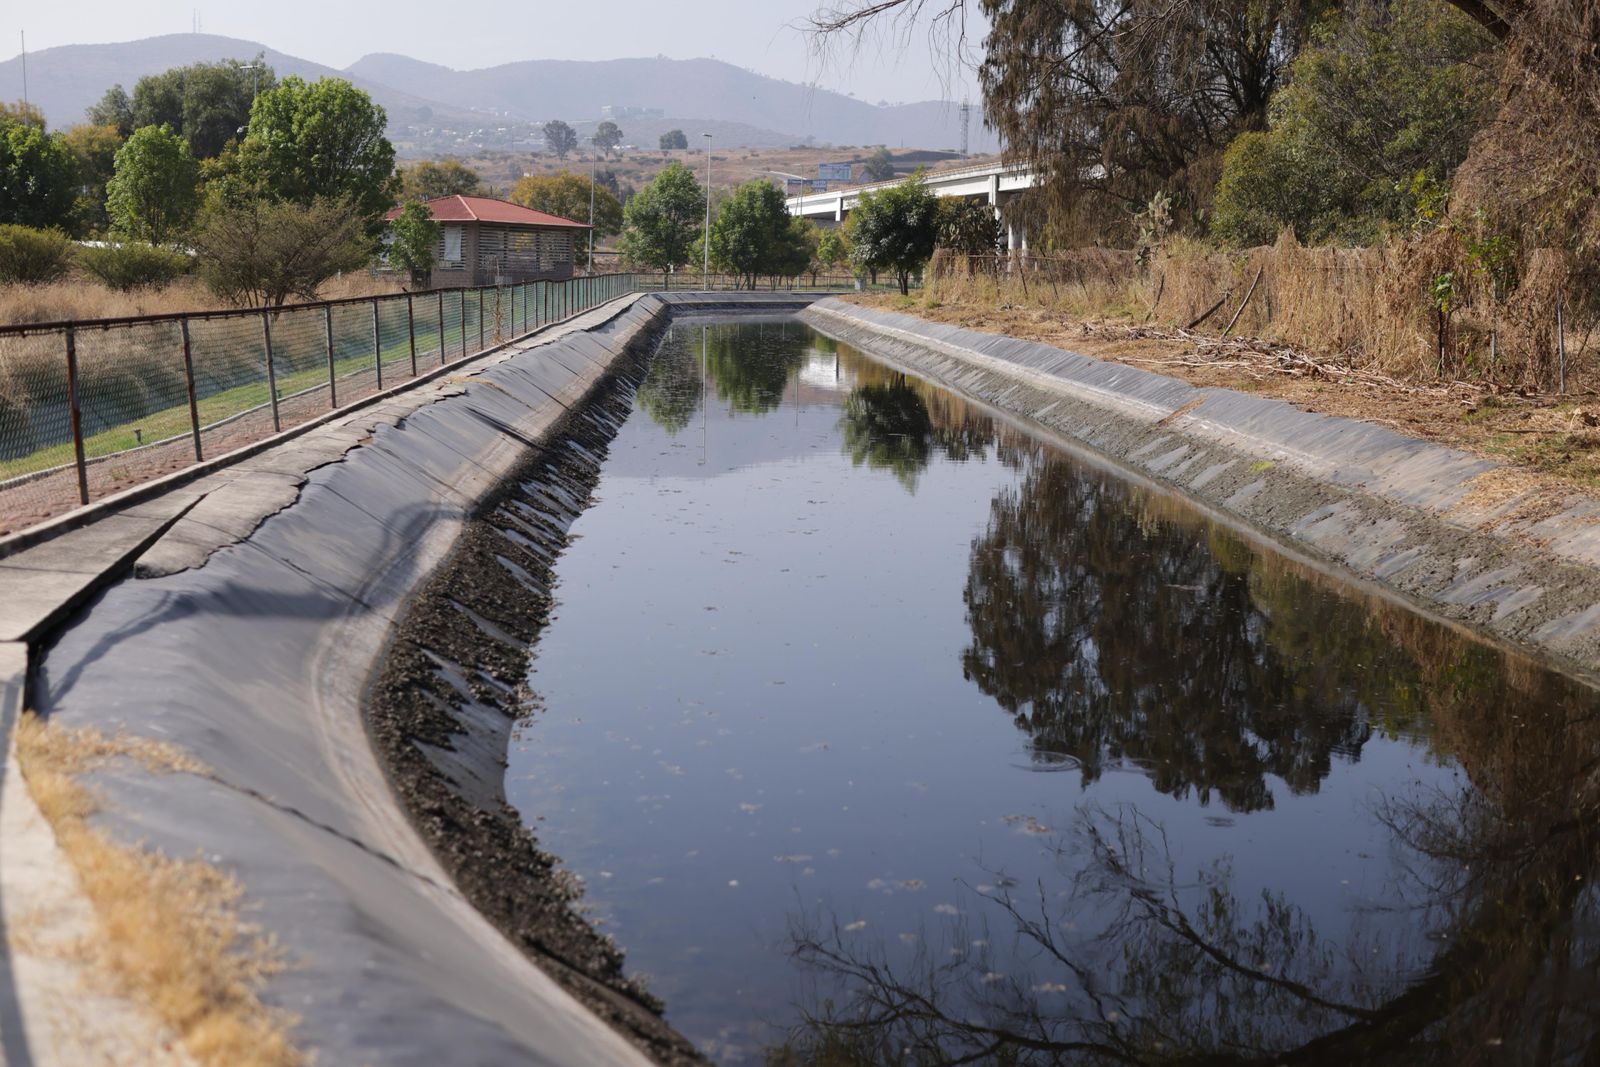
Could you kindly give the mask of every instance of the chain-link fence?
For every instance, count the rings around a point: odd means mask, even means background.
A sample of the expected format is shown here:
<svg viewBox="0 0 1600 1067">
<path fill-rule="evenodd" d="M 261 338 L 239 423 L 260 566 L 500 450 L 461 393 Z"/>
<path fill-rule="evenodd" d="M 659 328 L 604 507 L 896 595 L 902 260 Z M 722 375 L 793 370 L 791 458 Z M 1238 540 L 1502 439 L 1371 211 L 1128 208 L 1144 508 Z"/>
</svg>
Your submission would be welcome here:
<svg viewBox="0 0 1600 1067">
<path fill-rule="evenodd" d="M 634 290 L 634 275 L 612 274 L 469 289 L 440 290 L 277 308 L 0 327 L 0 534 L 11 532 L 136 484 L 242 446 Z"/>
</svg>

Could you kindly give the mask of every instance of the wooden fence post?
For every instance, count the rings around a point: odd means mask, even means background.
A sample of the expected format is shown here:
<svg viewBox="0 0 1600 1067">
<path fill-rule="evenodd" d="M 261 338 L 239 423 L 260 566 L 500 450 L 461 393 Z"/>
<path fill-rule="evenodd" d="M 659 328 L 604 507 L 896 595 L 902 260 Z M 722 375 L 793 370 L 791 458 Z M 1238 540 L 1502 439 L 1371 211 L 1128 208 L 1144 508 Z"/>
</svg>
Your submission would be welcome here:
<svg viewBox="0 0 1600 1067">
<path fill-rule="evenodd" d="M 203 461 L 201 434 L 198 414 L 196 388 L 192 360 L 191 342 L 188 318 L 185 316 L 180 319 L 180 328 L 187 397 L 191 422 L 191 431 L 196 462 Z"/>
<path fill-rule="evenodd" d="M 65 333 L 66 356 L 70 417 L 74 448 L 75 463 L 80 503 L 86 505 L 90 502 L 87 482 L 85 454 L 78 386 L 75 330 L 69 326 Z"/>
<path fill-rule="evenodd" d="M 271 329 L 270 310 L 263 308 L 262 315 L 263 334 L 270 403 L 274 432 L 281 432 L 281 424 L 277 391 Z"/>
</svg>

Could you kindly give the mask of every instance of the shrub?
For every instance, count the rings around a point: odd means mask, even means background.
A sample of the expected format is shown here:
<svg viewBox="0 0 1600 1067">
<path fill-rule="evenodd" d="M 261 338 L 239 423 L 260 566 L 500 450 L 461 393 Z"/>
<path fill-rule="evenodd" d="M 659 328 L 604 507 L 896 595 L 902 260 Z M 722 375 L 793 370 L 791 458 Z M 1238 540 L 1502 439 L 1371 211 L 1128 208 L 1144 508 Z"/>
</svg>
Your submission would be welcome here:
<svg viewBox="0 0 1600 1067">
<path fill-rule="evenodd" d="M 145 288 L 162 289 L 186 272 L 189 265 L 188 257 L 183 254 L 142 242 L 126 242 L 79 249 L 76 261 L 85 271 L 112 289 L 124 292 Z"/>
<path fill-rule="evenodd" d="M 0 284 L 42 284 L 58 280 L 67 274 L 72 264 L 74 245 L 60 229 L 35 229 L 18 225 L 0 225 Z"/>
</svg>

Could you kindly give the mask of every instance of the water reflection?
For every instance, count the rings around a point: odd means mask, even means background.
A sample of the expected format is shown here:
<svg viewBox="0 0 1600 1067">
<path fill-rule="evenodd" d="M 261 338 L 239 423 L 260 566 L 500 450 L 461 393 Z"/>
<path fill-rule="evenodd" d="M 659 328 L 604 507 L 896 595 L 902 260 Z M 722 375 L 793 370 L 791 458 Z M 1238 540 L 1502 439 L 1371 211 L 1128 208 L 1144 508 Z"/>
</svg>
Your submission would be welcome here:
<svg viewBox="0 0 1600 1067">
<path fill-rule="evenodd" d="M 589 901 L 668 1005 L 668 1017 L 721 1062 L 773 1064 L 1587 1062 L 1595 1039 L 1596 697 L 1591 691 L 1261 550 L 1174 503 L 1074 461 L 948 394 L 790 324 L 676 326 L 639 392 L 640 410 L 614 442 L 598 496 L 558 567 L 561 600 L 529 682 L 550 710 L 528 722 L 507 792 L 589 888 Z M 715 459 L 674 437 L 692 425 Z"/>
</svg>

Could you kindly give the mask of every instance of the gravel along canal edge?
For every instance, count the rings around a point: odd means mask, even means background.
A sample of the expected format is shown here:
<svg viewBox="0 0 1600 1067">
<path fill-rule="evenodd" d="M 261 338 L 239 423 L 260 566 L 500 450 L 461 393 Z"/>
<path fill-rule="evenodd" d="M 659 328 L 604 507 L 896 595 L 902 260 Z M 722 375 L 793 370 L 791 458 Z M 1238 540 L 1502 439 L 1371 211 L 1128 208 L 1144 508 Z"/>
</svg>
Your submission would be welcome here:
<svg viewBox="0 0 1600 1067">
<path fill-rule="evenodd" d="M 1517 646 L 1593 684 L 1600 680 L 1600 503 L 1576 493 L 1554 506 L 1496 463 L 1352 419 L 1302 411 L 1284 402 L 1218 388 L 1196 387 L 1179 380 L 1041 344 L 859 306 L 832 297 L 812 304 L 800 317 L 819 332 L 1075 443 L 1117 469 L 1178 492 L 1221 518 L 1421 609 L 1430 615 Z"/>
<path fill-rule="evenodd" d="M 548 618 L 553 567 L 572 523 L 588 506 L 611 440 L 631 410 L 633 394 L 652 352 L 636 349 L 582 408 L 570 412 L 470 521 L 449 558 L 410 602 L 397 626 L 368 702 L 368 729 L 396 792 L 430 847 L 471 903 L 568 990 L 662 1064 L 702 1063 L 692 1047 L 661 1019 L 662 1004 L 623 972 L 623 953 L 575 910 L 582 888 L 539 844 L 504 796 L 503 777 L 512 724 L 526 709 L 522 691 L 532 645 Z"/>
</svg>

